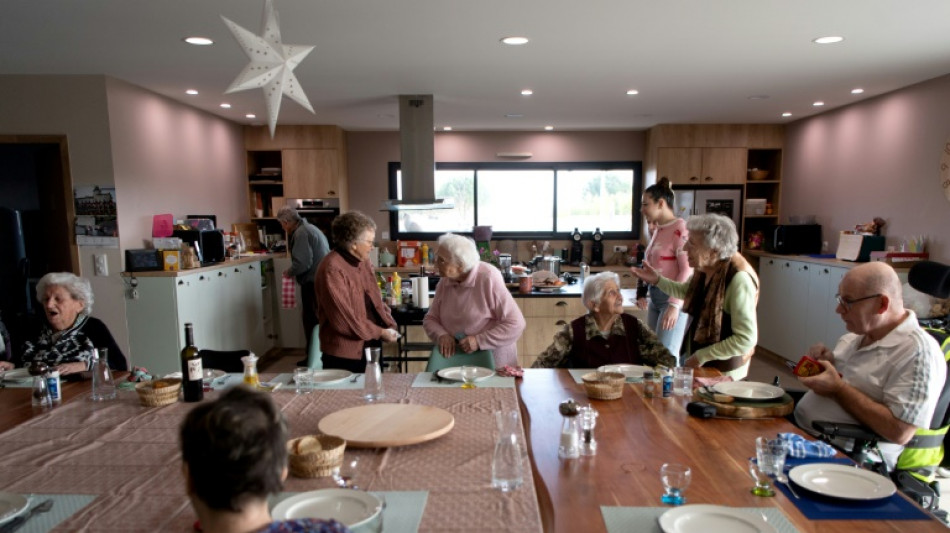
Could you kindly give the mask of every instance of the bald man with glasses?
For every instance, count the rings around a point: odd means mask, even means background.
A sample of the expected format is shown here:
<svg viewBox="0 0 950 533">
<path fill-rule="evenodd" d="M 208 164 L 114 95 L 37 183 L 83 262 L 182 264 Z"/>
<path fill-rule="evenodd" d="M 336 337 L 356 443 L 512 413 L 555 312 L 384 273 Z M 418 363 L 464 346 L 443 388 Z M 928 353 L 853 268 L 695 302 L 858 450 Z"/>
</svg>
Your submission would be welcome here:
<svg viewBox="0 0 950 533">
<path fill-rule="evenodd" d="M 918 427 L 928 427 L 946 376 L 946 365 L 941 351 L 934 338 L 921 328 L 913 311 L 904 308 L 901 282 L 892 267 L 882 262 L 871 262 L 852 268 L 840 282 L 836 310 L 850 332 L 842 336 L 832 351 L 820 343 L 809 349 L 808 355 L 817 360 L 824 370 L 819 375 L 798 378 L 808 390 L 794 409 L 795 421 L 805 431 L 817 435 L 811 424 L 816 420 L 860 424 L 868 427 L 889 442 L 881 442 L 880 449 L 889 470 L 893 469 L 897 457 Z M 838 443 L 847 450 L 851 444 L 843 440 Z"/>
</svg>

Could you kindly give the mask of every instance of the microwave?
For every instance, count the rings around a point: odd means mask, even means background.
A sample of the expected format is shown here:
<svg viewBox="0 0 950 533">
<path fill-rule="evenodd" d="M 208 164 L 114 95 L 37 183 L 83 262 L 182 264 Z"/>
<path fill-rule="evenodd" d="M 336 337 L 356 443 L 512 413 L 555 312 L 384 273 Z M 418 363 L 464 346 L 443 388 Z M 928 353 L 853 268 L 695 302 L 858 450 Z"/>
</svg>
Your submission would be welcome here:
<svg viewBox="0 0 950 533">
<path fill-rule="evenodd" d="M 822 238 L 821 225 L 817 224 L 794 225 L 786 224 L 772 226 L 766 245 L 766 250 L 780 254 L 817 254 L 821 252 L 822 246 Z"/>
</svg>

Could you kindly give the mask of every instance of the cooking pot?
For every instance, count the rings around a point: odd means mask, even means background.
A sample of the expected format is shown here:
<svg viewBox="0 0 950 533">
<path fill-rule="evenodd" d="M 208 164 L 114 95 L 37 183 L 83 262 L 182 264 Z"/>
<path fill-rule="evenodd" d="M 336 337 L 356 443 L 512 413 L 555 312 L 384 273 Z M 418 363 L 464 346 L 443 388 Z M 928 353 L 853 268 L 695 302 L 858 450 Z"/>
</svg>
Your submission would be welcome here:
<svg viewBox="0 0 950 533">
<path fill-rule="evenodd" d="M 552 272 L 555 276 L 560 276 L 560 266 L 562 259 L 557 256 L 543 256 L 545 257 L 536 258 L 535 270 L 546 270 Z"/>
</svg>

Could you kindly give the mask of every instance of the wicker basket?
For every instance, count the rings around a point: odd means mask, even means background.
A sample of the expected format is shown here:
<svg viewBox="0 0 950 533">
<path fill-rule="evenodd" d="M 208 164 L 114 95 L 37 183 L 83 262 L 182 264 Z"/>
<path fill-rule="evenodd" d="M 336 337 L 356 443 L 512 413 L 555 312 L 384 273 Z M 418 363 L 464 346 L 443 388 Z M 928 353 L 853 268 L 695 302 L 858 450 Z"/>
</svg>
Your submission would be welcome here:
<svg viewBox="0 0 950 533">
<path fill-rule="evenodd" d="M 177 379 L 156 380 L 167 384 L 168 385 L 160 388 L 153 388 L 154 381 L 139 382 L 135 387 L 137 393 L 138 393 L 141 404 L 147 407 L 157 407 L 171 404 L 177 402 L 181 388 L 181 380 Z"/>
<path fill-rule="evenodd" d="M 627 378 L 624 374 L 617 372 L 591 372 L 582 376 L 582 380 L 588 397 L 592 399 L 603 400 L 610 400 L 622 398 L 623 388 Z"/>
<path fill-rule="evenodd" d="M 312 478 L 330 476 L 342 463 L 346 441 L 338 437 L 327 435 L 312 435 L 289 440 L 287 444 L 289 464 L 289 469 L 292 475 L 301 478 Z"/>
<path fill-rule="evenodd" d="M 767 170 L 763 170 L 755 169 L 748 172 L 748 179 L 757 181 L 760 180 L 764 180 L 768 177 L 770 172 Z"/>
</svg>

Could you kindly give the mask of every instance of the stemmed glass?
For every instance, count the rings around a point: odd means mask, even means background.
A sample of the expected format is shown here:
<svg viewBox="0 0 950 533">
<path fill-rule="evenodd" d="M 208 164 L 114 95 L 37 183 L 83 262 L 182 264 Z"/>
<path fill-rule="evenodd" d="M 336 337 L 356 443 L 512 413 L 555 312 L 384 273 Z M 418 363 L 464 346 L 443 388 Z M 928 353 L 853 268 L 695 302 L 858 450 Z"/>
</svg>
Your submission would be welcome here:
<svg viewBox="0 0 950 533">
<path fill-rule="evenodd" d="M 359 456 L 345 457 L 340 467 L 334 471 L 333 478 L 338 487 L 360 490 L 356 483 L 356 479 L 359 466 Z"/>
<path fill-rule="evenodd" d="M 460 370 L 460 374 L 464 382 L 461 388 L 466 389 L 473 389 L 478 387 L 475 383 L 475 380 L 477 376 L 478 368 L 474 366 L 462 366 Z"/>
<path fill-rule="evenodd" d="M 754 458 L 748 459 L 749 471 L 755 482 L 755 487 L 750 490 L 754 495 L 762 497 L 771 497 L 775 495 L 774 491 L 771 487 L 771 479 L 766 468 L 762 465 Z"/>
<path fill-rule="evenodd" d="M 661 499 L 662 503 L 673 505 L 680 505 L 686 502 L 684 493 L 691 480 L 691 469 L 683 464 L 667 463 L 662 465 L 660 470 L 661 480 L 665 488 L 665 492 Z"/>
</svg>

